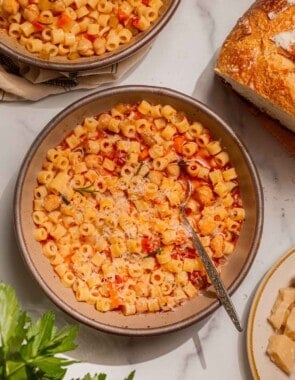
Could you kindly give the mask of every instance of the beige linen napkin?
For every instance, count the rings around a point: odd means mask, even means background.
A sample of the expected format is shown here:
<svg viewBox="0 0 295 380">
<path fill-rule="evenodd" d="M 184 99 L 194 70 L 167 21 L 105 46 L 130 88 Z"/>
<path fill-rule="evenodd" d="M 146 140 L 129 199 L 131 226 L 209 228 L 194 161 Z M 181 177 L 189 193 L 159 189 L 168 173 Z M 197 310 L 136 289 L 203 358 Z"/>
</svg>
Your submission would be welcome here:
<svg viewBox="0 0 295 380">
<path fill-rule="evenodd" d="M 93 89 L 107 83 L 113 82 L 119 79 L 140 61 L 151 47 L 149 46 L 142 49 L 135 54 L 118 63 L 99 69 L 73 73 L 45 70 L 34 67 L 15 61 L 8 57 L 0 54 L 0 101 L 23 101 L 25 100 L 36 101 L 50 95 L 58 94 L 79 89 Z"/>
</svg>

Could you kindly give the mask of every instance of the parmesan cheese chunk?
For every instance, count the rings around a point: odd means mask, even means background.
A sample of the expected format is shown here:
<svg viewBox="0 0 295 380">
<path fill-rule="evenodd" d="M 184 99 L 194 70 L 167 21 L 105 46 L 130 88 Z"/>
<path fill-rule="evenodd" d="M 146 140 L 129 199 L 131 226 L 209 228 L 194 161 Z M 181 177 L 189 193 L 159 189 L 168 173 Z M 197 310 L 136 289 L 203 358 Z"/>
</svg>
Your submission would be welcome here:
<svg viewBox="0 0 295 380">
<path fill-rule="evenodd" d="M 271 314 L 269 318 L 269 321 L 276 330 L 278 330 L 283 326 L 285 325 L 288 316 L 288 312 L 290 307 L 295 301 L 295 288 L 293 287 L 287 287 L 289 288 L 280 289 L 280 290 L 275 303 L 271 311 Z"/>
<path fill-rule="evenodd" d="M 285 329 L 284 333 L 289 336 L 289 337 L 295 341 L 295 306 L 294 306 L 291 311 L 289 315 L 287 320 Z"/>
<path fill-rule="evenodd" d="M 281 369 L 288 374 L 290 374 L 294 365 L 295 359 L 295 343 L 288 336 L 284 335 L 272 335 L 269 339 L 269 341 L 267 349 L 267 353 L 270 357 L 273 362 Z"/>
</svg>

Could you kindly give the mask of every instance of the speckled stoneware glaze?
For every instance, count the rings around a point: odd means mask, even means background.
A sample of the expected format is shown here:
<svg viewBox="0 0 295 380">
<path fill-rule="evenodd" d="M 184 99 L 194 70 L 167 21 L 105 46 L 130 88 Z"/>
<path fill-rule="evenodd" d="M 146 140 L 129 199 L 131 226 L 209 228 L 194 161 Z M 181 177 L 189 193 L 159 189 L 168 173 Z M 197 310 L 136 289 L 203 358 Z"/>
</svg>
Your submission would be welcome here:
<svg viewBox="0 0 295 380">
<path fill-rule="evenodd" d="M 30 53 L 26 48 L 18 43 L 15 39 L 8 36 L 6 31 L 0 28 L 0 52 L 10 57 L 15 60 L 38 68 L 63 72 L 77 72 L 96 69 L 111 65 L 123 60 L 131 56 L 149 44 L 163 28 L 174 14 L 181 0 L 163 0 L 163 6 L 160 12 L 160 16 L 150 29 L 144 32 L 140 33 L 132 39 L 130 43 L 123 45 L 117 50 L 113 52 L 106 53 L 100 56 L 86 57 L 80 58 L 76 60 L 69 60 L 64 57 L 55 57 L 49 60 L 47 60 L 40 58 L 35 54 Z"/>
<path fill-rule="evenodd" d="M 230 154 L 231 160 L 238 173 L 241 193 L 246 213 L 246 218 L 236 247 L 226 266 L 222 269 L 222 279 L 230 294 L 236 290 L 249 271 L 257 252 L 261 237 L 263 222 L 263 200 L 261 184 L 254 164 L 245 146 L 229 126 L 208 107 L 194 99 L 181 93 L 166 88 L 142 86 L 122 86 L 100 91 L 87 96 L 67 107 L 48 123 L 36 139 L 29 150 L 22 164 L 16 186 L 14 209 L 16 235 L 22 255 L 33 276 L 51 300 L 63 310 L 79 321 L 102 331 L 125 335 L 142 336 L 161 334 L 178 330 L 200 321 L 209 315 L 219 307 L 219 302 L 212 296 L 212 292 L 197 297 L 178 307 L 173 311 L 126 316 L 119 312 L 114 311 L 103 313 L 96 311 L 94 307 L 86 303 L 78 302 L 74 296 L 72 290 L 64 287 L 53 270 L 47 258 L 42 255 L 40 244 L 35 241 L 32 234 L 34 226 L 32 219 L 33 190 L 36 185 L 37 174 L 46 155 L 47 150 L 59 144 L 71 130 L 86 117 L 98 114 L 108 110 L 116 104 L 122 102 L 134 103 L 144 99 L 152 103 L 169 104 L 177 109 L 185 112 L 190 119 L 199 120 L 210 130 L 215 139 L 219 139 Z"/>
</svg>

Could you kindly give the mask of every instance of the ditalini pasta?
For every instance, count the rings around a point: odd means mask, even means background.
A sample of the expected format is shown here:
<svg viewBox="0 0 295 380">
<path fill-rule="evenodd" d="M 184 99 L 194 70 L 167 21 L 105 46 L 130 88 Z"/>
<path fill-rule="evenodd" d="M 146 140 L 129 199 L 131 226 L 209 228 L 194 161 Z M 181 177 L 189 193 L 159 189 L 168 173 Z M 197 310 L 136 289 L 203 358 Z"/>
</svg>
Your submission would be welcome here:
<svg viewBox="0 0 295 380">
<path fill-rule="evenodd" d="M 168 105 L 151 104 L 144 100 L 137 104 L 118 104 L 109 111 L 93 117 L 88 117 L 80 124 L 57 146 L 49 150 L 38 174 L 34 197 L 32 218 L 35 224 L 34 237 L 42 246 L 43 254 L 47 257 L 64 286 L 71 287 L 78 301 L 91 303 L 98 311 L 121 310 L 126 316 L 130 314 L 171 310 L 185 301 L 196 296 L 200 290 L 207 288 L 210 284 L 202 264 L 189 235 L 181 223 L 179 207 L 185 196 L 187 178 L 193 183 L 194 191 L 186 207 L 188 217 L 215 265 L 219 268 L 233 252 L 245 215 L 239 190 L 237 174 L 220 142 L 213 139 L 208 129 L 199 122 L 189 120 L 184 113 Z"/>
<path fill-rule="evenodd" d="M 71 60 L 81 57 L 99 56 L 105 53 L 117 50 L 120 46 L 128 43 L 135 35 L 149 29 L 158 18 L 163 4 L 161 0 L 2 0 L 0 4 L 0 27 L 6 30 L 8 35 L 18 40 L 29 52 L 38 54 L 42 59 L 49 59 L 55 56 L 64 56 Z"/>
</svg>

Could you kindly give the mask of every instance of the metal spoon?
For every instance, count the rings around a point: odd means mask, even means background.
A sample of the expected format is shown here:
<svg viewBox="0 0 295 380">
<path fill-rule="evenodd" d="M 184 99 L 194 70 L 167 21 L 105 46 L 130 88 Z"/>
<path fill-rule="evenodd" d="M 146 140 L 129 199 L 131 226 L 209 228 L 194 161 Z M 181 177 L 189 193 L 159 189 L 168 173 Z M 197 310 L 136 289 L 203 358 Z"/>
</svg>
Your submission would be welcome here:
<svg viewBox="0 0 295 380">
<path fill-rule="evenodd" d="M 187 185 L 186 196 L 184 200 L 180 206 L 180 211 L 183 222 L 186 228 L 191 235 L 194 246 L 198 253 L 215 290 L 218 298 L 225 309 L 230 318 L 239 332 L 243 330 L 238 316 L 234 306 L 228 293 L 223 283 L 215 266 L 211 260 L 205 249 L 202 244 L 196 232 L 195 232 L 186 216 L 185 212 L 185 208 L 188 201 L 192 193 L 192 186 L 191 182 L 187 179 Z"/>
</svg>

